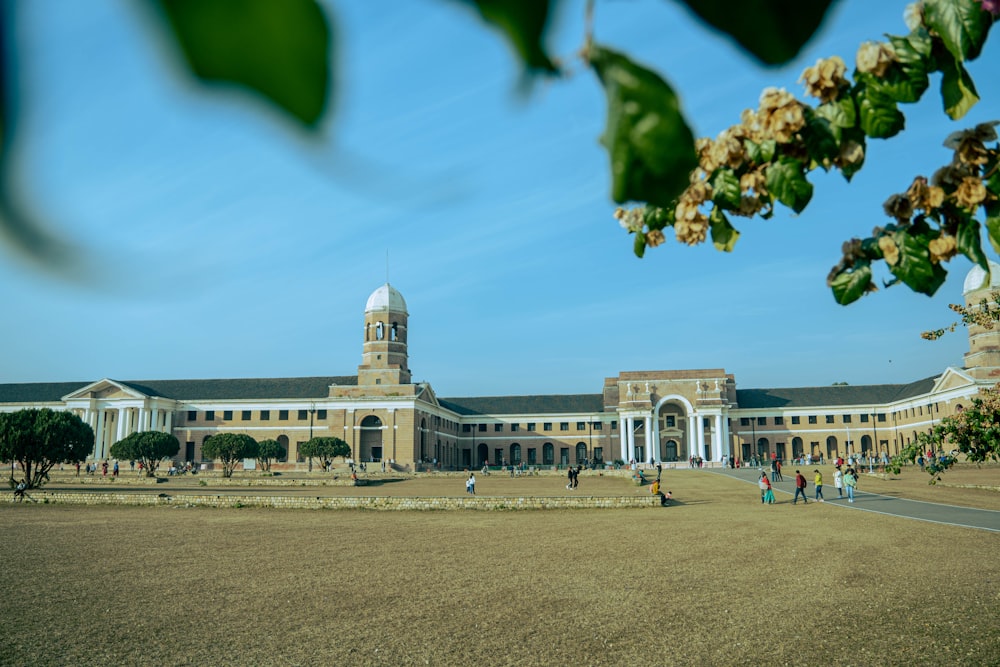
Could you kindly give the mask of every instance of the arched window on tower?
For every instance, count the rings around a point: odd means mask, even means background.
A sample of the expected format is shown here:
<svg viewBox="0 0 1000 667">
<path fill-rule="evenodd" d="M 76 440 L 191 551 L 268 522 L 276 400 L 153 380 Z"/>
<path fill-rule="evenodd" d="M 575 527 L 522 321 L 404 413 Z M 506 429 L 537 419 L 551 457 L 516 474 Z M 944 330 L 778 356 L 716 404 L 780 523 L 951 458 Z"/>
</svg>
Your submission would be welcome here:
<svg viewBox="0 0 1000 667">
<path fill-rule="evenodd" d="M 397 323 L 393 321 L 391 328 L 391 341 L 398 341 L 398 330 Z"/>
<path fill-rule="evenodd" d="M 370 323 L 366 323 L 365 328 L 365 336 L 364 338 L 366 342 L 370 341 L 370 330 L 371 326 Z"/>
<path fill-rule="evenodd" d="M 376 323 L 376 340 L 383 340 L 384 334 L 383 323 L 380 321 Z"/>
</svg>

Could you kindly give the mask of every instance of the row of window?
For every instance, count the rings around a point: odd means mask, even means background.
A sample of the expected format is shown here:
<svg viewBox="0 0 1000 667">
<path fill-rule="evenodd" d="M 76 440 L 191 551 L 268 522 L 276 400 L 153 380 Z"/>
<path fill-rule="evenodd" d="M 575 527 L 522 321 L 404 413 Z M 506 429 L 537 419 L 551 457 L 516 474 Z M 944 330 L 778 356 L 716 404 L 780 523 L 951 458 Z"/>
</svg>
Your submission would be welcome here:
<svg viewBox="0 0 1000 667">
<path fill-rule="evenodd" d="M 748 418 L 750 417 L 740 417 L 740 426 L 751 426 L 751 420 L 756 419 L 756 426 L 766 426 L 769 418 L 765 417 Z M 862 414 L 858 415 L 860 423 L 868 423 L 871 416 L 876 416 L 878 422 L 886 422 L 886 413 L 879 413 L 876 415 Z M 776 416 L 772 418 L 772 425 L 777 426 L 784 425 L 784 417 L 780 416 Z M 847 424 L 851 424 L 854 415 L 848 414 L 842 414 L 842 423 Z M 790 417 L 792 426 L 801 424 L 801 416 L 794 415 Z M 818 424 L 818 415 L 807 415 L 808 424 Z M 834 424 L 836 415 L 829 415 L 824 415 L 826 424 Z"/>
<path fill-rule="evenodd" d="M 521 429 L 521 424 L 517 423 L 493 423 L 493 432 L 504 432 L 504 427 L 507 426 L 510 432 L 519 432 Z M 489 424 L 483 423 L 477 424 L 462 424 L 462 432 L 468 433 L 474 430 L 478 432 L 487 432 Z M 588 428 L 588 422 L 575 422 L 576 432 L 585 432 Z M 599 421 L 589 422 L 590 429 L 594 431 L 601 431 L 604 423 Z M 536 423 L 525 423 L 525 430 L 529 432 L 536 432 Z M 570 422 L 559 422 L 559 431 L 569 431 Z M 553 431 L 553 423 L 546 422 L 542 424 L 542 431 Z M 617 428 L 617 421 L 611 421 L 610 427 L 612 431 Z"/>
<path fill-rule="evenodd" d="M 327 420 L 327 410 L 320 409 L 315 411 L 305 410 L 297 410 L 297 417 L 298 421 L 309 421 L 311 411 L 315 420 Z M 268 422 L 271 418 L 272 410 L 258 410 L 258 420 Z M 241 410 L 240 415 L 240 421 L 252 421 L 254 410 Z M 216 421 L 217 411 L 208 409 L 204 414 L 204 420 L 210 422 Z M 290 410 L 277 410 L 277 418 L 280 422 L 289 420 Z M 234 410 L 224 410 L 221 417 L 222 421 L 234 421 Z M 187 411 L 187 422 L 198 421 L 198 411 Z"/>
</svg>

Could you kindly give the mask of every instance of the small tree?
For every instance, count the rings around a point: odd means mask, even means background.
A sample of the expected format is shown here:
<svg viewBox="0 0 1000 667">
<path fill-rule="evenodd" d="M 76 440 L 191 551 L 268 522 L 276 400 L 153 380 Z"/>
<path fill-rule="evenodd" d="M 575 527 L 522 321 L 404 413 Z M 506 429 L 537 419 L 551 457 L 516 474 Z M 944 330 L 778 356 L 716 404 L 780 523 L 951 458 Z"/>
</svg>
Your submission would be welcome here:
<svg viewBox="0 0 1000 667">
<path fill-rule="evenodd" d="M 17 412 L 0 414 L 0 460 L 16 462 L 20 465 L 22 476 L 21 480 L 15 479 L 13 468 L 11 472 L 11 485 L 22 481 L 30 488 L 39 488 L 48 478 L 48 473 L 55 464 L 60 462 L 75 463 L 84 460 L 93 449 L 95 440 L 93 430 L 77 416 L 71 413 L 44 408 L 21 410 Z"/>
<path fill-rule="evenodd" d="M 325 470 L 331 465 L 334 458 L 350 456 L 351 452 L 350 447 L 344 440 L 334 437 L 314 437 L 303 444 L 300 450 L 301 455 L 311 458 L 319 458 Z"/>
<path fill-rule="evenodd" d="M 203 455 L 212 459 L 219 459 L 223 465 L 223 477 L 231 477 L 236 464 L 244 459 L 256 457 L 258 452 L 258 442 L 249 435 L 234 433 L 220 433 L 206 438 L 202 448 Z"/>
<path fill-rule="evenodd" d="M 178 439 L 171 434 L 157 431 L 134 432 L 111 446 L 110 452 L 112 456 L 120 460 L 141 460 L 147 477 L 154 477 L 156 469 L 162 460 L 176 455 L 181 448 Z"/>
<path fill-rule="evenodd" d="M 980 395 L 972 398 L 972 405 L 956 414 L 942 418 L 929 433 L 919 433 L 913 443 L 904 448 L 900 454 L 893 458 L 890 467 L 895 474 L 899 473 L 904 463 L 912 463 L 927 452 L 931 453 L 924 465 L 924 470 L 932 476 L 930 484 L 936 482 L 939 474 L 952 467 L 957 460 L 957 455 L 952 455 L 953 451 L 964 454 L 969 461 L 979 463 L 990 460 L 1000 460 L 1000 383 L 991 388 L 981 391 Z"/>
<path fill-rule="evenodd" d="M 285 448 L 276 440 L 271 439 L 262 441 L 258 445 L 257 458 L 265 472 L 271 472 L 271 465 L 272 461 L 282 459 L 285 455 Z"/>
</svg>

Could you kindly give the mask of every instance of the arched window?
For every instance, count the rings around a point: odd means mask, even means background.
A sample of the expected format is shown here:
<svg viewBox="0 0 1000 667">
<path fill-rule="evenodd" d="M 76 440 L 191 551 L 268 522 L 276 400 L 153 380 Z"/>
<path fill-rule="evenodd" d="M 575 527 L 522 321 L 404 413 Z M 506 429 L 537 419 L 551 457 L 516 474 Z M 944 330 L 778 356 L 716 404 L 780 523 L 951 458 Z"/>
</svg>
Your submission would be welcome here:
<svg viewBox="0 0 1000 667">
<path fill-rule="evenodd" d="M 838 444 L 836 436 L 829 436 L 826 441 L 826 449 L 827 447 L 826 456 L 828 458 L 836 458 L 838 454 Z"/>
<path fill-rule="evenodd" d="M 576 446 L 576 463 L 580 464 L 587 459 L 587 450 L 585 442 L 578 442 Z"/>
<path fill-rule="evenodd" d="M 283 451 L 283 455 L 277 461 L 283 462 L 287 462 L 288 458 L 289 448 L 289 439 L 287 435 L 279 435 L 276 439 L 281 446 Z"/>
<path fill-rule="evenodd" d="M 517 443 L 513 443 L 510 447 L 510 453 L 511 463 L 514 465 L 519 465 L 521 462 L 521 446 Z"/>
<path fill-rule="evenodd" d="M 799 458 L 803 456 L 803 442 L 801 437 L 794 437 L 792 441 L 792 458 Z"/>
<path fill-rule="evenodd" d="M 391 341 L 398 341 L 398 327 L 396 322 L 393 322 L 391 326 Z"/>
<path fill-rule="evenodd" d="M 764 457 L 768 456 L 769 452 L 769 442 L 767 438 L 759 438 L 757 442 L 757 455 L 760 457 Z"/>
<path fill-rule="evenodd" d="M 554 449 L 552 443 L 545 443 L 543 446 L 543 456 L 542 465 L 554 465 Z"/>
<path fill-rule="evenodd" d="M 363 428 L 381 428 L 382 424 L 381 420 L 375 415 L 370 415 L 365 417 L 362 421 L 360 425 Z"/>
<path fill-rule="evenodd" d="M 376 323 L 376 340 L 384 340 L 384 332 L 383 323 L 380 321 Z"/>
<path fill-rule="evenodd" d="M 420 430 L 420 450 L 419 455 L 421 462 L 425 461 L 427 457 L 426 446 L 426 436 L 427 432 L 426 425 L 426 419 L 421 419 Z"/>
<path fill-rule="evenodd" d="M 861 438 L 861 449 L 863 454 L 868 455 L 872 448 L 872 442 L 871 438 L 867 435 L 863 435 Z"/>
</svg>

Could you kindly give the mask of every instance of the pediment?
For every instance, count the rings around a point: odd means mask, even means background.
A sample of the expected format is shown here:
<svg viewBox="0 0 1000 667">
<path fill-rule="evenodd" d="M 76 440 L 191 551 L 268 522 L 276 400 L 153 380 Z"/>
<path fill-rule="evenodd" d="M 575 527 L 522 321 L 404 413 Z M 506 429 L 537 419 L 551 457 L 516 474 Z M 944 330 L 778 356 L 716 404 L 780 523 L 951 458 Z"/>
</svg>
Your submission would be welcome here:
<svg viewBox="0 0 1000 667">
<path fill-rule="evenodd" d="M 952 390 L 976 385 L 976 380 L 962 370 L 949 366 L 935 382 L 932 393 L 940 393 Z"/>
<path fill-rule="evenodd" d="M 428 403 L 436 407 L 441 407 L 434 391 L 428 383 L 423 383 L 417 397 L 418 400 Z"/>
<path fill-rule="evenodd" d="M 147 398 L 147 395 L 123 384 L 110 379 L 103 379 L 85 386 L 63 397 L 62 401 L 97 399 L 105 400 L 128 399 L 138 399 Z"/>
</svg>

